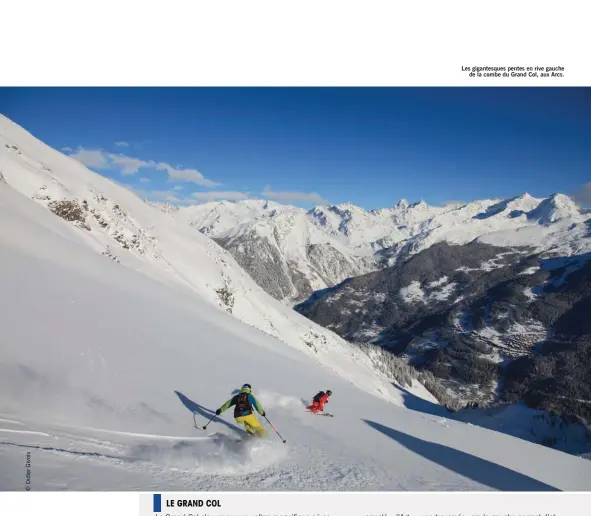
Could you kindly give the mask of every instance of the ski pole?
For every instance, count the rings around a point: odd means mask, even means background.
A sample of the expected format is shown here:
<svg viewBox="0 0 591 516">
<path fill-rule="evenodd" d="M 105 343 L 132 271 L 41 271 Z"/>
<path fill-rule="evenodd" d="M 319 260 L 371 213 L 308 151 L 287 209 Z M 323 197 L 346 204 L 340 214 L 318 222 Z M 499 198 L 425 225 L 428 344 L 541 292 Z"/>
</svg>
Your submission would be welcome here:
<svg viewBox="0 0 591 516">
<path fill-rule="evenodd" d="M 282 439 L 283 443 L 286 443 L 286 440 L 280 435 L 278 431 L 275 427 L 269 420 L 265 415 L 264 417 L 267 421 L 269 424 L 281 439 Z"/>
<path fill-rule="evenodd" d="M 207 424 L 202 427 L 203 430 L 206 430 L 208 425 L 215 419 L 216 415 L 215 413 L 211 418 L 207 423 Z"/>
</svg>

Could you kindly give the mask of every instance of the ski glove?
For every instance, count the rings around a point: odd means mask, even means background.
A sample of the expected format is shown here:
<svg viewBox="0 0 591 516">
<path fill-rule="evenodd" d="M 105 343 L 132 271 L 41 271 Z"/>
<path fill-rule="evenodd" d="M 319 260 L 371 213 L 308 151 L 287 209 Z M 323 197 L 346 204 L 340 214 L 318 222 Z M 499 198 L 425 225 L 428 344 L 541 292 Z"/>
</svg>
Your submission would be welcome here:
<svg viewBox="0 0 591 516">
<path fill-rule="evenodd" d="M 217 409 L 215 413 L 217 414 L 215 415 L 219 415 L 221 414 L 221 410 L 219 409 Z"/>
<path fill-rule="evenodd" d="M 266 416 L 265 410 L 264 412 L 263 410 L 261 416 L 264 417 Z"/>
</svg>

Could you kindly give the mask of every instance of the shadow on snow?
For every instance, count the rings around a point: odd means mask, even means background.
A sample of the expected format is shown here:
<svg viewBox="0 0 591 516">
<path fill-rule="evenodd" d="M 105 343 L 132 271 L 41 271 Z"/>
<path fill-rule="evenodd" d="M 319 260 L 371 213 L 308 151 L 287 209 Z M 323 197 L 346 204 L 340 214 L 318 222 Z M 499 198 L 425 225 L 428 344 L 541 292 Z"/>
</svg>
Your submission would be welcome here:
<svg viewBox="0 0 591 516">
<path fill-rule="evenodd" d="M 409 450 L 445 468 L 474 481 L 500 491 L 559 491 L 559 489 L 497 464 L 456 449 L 440 444 L 426 441 L 372 421 L 363 420 L 366 424 L 394 440 Z"/>
<path fill-rule="evenodd" d="M 446 408 L 442 406 L 423 399 L 411 393 L 404 388 L 394 383 L 392 385 L 402 393 L 404 406 L 410 410 L 420 412 L 431 415 L 450 418 L 450 413 Z"/>
<path fill-rule="evenodd" d="M 243 436 L 244 431 L 231 423 L 224 420 L 219 417 L 215 416 L 215 411 L 200 405 L 183 394 L 175 390 L 175 393 L 186 408 L 194 414 L 201 416 L 206 419 L 203 424 L 205 425 L 211 418 L 214 418 L 212 423 L 220 423 L 234 432 L 239 436 Z"/>
</svg>

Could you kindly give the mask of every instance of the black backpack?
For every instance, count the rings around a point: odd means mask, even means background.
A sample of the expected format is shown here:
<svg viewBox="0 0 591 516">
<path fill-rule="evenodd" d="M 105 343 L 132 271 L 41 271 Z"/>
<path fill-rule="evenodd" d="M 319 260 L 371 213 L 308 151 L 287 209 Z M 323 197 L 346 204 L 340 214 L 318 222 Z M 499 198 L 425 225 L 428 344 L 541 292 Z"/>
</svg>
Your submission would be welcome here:
<svg viewBox="0 0 591 516">
<path fill-rule="evenodd" d="M 320 402 L 321 398 L 326 394 L 322 391 L 320 391 L 313 399 L 314 402 Z"/>
<path fill-rule="evenodd" d="M 252 413 L 251 403 L 250 402 L 248 393 L 241 393 L 237 395 L 234 413 L 234 416 L 237 417 L 248 415 Z"/>
</svg>

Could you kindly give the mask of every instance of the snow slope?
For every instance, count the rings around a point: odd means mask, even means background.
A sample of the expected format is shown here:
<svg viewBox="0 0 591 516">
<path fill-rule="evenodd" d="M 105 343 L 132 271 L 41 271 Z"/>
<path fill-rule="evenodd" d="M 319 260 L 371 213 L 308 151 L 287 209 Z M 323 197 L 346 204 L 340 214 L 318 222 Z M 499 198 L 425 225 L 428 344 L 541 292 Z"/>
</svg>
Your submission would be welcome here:
<svg viewBox="0 0 591 516">
<path fill-rule="evenodd" d="M 522 403 L 507 405 L 502 405 L 492 408 L 482 408 L 466 409 L 456 413 L 454 419 L 494 430 L 536 443 L 543 443 L 555 449 L 578 455 L 586 455 L 581 452 L 591 452 L 591 443 L 589 436 L 591 432 L 582 425 L 568 424 L 561 418 L 542 411 L 529 408 Z"/>
<path fill-rule="evenodd" d="M 310 356 L 346 377 L 351 377 L 362 388 L 396 402 L 400 399 L 388 381 L 375 373 L 368 358 L 353 346 L 330 332 L 301 316 L 268 295 L 243 271 L 230 254 L 210 239 L 188 226 L 177 223 L 159 209 L 145 203 L 129 190 L 89 170 L 78 162 L 52 149 L 0 114 L 0 171 L 7 186 L 68 219 L 60 233 L 97 253 L 102 260 L 111 259 L 121 268 L 129 268 L 189 296 L 196 295 L 213 306 L 228 312 L 245 323 L 284 342 L 304 356 Z"/>
<path fill-rule="evenodd" d="M 398 258 L 413 255 L 439 242 L 465 244 L 476 239 L 497 246 L 530 246 L 539 252 L 544 251 L 553 256 L 566 256 L 591 251 L 591 242 L 588 223 L 591 216 L 582 210 L 566 195 L 556 194 L 544 199 L 537 199 L 526 193 L 510 199 L 483 200 L 441 207 L 431 206 L 422 201 L 411 205 L 404 200 L 389 208 L 367 211 L 349 203 L 315 207 L 309 211 L 266 201 L 215 202 L 171 210 L 167 205 L 163 209 L 181 223 L 188 223 L 200 231 L 213 237 L 229 250 L 258 283 L 276 298 L 289 302 L 306 299 L 312 292 L 333 286 L 346 279 L 395 263 Z M 256 265 L 268 255 L 273 255 L 269 262 L 275 264 L 272 274 L 265 276 Z M 269 280 L 269 276 L 276 278 L 275 282 Z"/>
<path fill-rule="evenodd" d="M 404 407 L 362 390 L 349 381 L 364 382 L 365 369 L 351 367 L 346 378 L 328 369 L 315 358 L 248 325 L 218 307 L 200 293 L 109 260 L 86 245 L 84 232 L 5 184 L 0 184 L 0 313 L 0 489 L 23 490 L 25 456 L 30 453 L 33 490 L 238 490 L 242 489 L 349 490 L 590 490 L 591 462 L 488 430 L 445 419 L 442 408 L 394 386 Z M 210 413 L 244 382 L 251 382 L 272 421 L 287 441 L 284 445 L 270 429 L 268 441 L 237 444 L 229 437 L 237 433 L 230 414 L 211 424 L 206 432 L 193 428 L 193 411 L 199 426 L 206 422 Z M 331 419 L 306 414 L 302 400 L 323 387 L 335 392 L 327 407 L 336 416 Z"/>
</svg>

